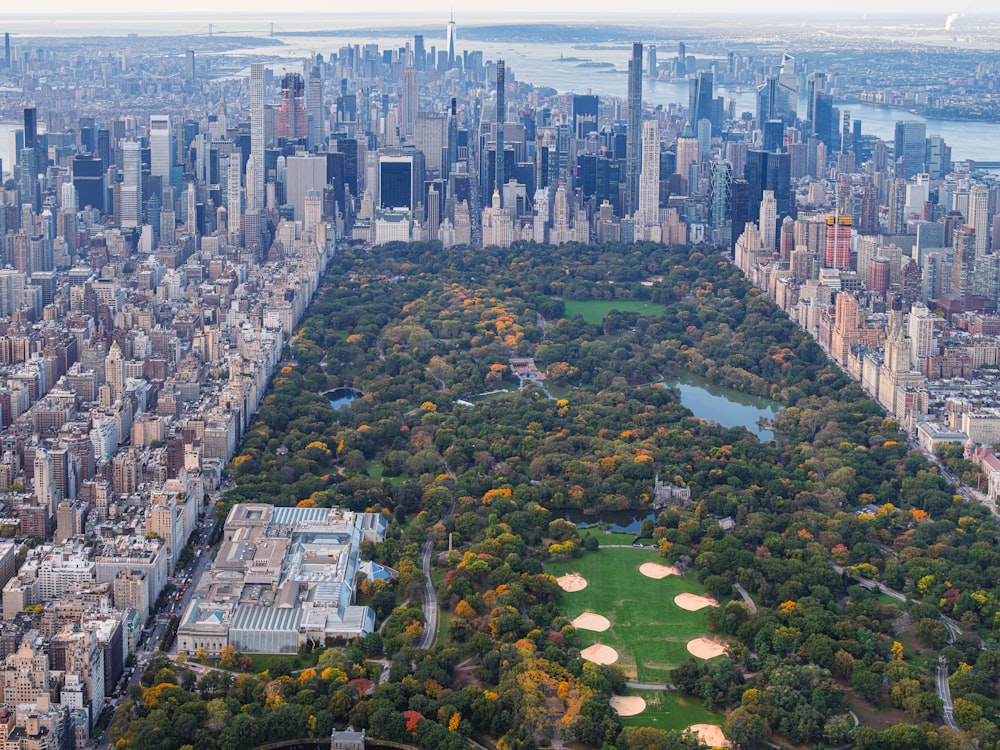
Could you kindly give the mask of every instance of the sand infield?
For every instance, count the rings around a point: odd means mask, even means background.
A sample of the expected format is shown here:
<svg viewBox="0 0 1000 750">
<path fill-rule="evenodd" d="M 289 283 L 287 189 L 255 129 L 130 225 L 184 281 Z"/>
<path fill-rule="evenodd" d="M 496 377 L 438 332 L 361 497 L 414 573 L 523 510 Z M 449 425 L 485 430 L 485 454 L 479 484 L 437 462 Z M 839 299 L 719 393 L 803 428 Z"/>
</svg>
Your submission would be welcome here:
<svg viewBox="0 0 1000 750">
<path fill-rule="evenodd" d="M 699 637 L 688 642 L 686 646 L 688 651 L 697 658 L 706 659 L 711 659 L 726 653 L 725 644 L 719 641 L 713 640 L 703 637 Z"/>
<path fill-rule="evenodd" d="M 588 586 L 586 579 L 576 573 L 569 573 L 560 577 L 556 580 L 557 584 L 566 592 L 576 592 L 584 589 Z"/>
<path fill-rule="evenodd" d="M 708 724 L 697 724 L 687 727 L 688 730 L 698 735 L 701 740 L 711 748 L 720 747 L 732 748 L 732 743 L 726 739 L 721 728 L 719 726 Z"/>
<path fill-rule="evenodd" d="M 585 612 L 571 622 L 574 628 L 597 632 L 603 632 L 607 630 L 611 627 L 610 621 L 604 616 L 591 612 Z"/>
<path fill-rule="evenodd" d="M 642 575 L 658 580 L 670 575 L 679 575 L 679 571 L 674 567 L 651 562 L 647 562 L 639 566 L 639 570 Z"/>
<path fill-rule="evenodd" d="M 681 608 L 688 611 L 697 611 L 706 607 L 713 607 L 718 606 L 718 602 L 713 598 L 696 595 L 684 592 L 677 595 L 674 599 L 674 603 Z"/>
<path fill-rule="evenodd" d="M 642 697 L 636 696 L 625 696 L 613 695 L 609 702 L 612 709 L 620 716 L 624 717 L 637 715 L 646 709 L 646 702 Z"/>
<path fill-rule="evenodd" d="M 588 661 L 601 665 L 609 665 L 614 663 L 618 660 L 619 656 L 616 650 L 608 646 L 599 644 L 595 644 L 586 648 L 581 651 L 581 657 Z"/>
</svg>

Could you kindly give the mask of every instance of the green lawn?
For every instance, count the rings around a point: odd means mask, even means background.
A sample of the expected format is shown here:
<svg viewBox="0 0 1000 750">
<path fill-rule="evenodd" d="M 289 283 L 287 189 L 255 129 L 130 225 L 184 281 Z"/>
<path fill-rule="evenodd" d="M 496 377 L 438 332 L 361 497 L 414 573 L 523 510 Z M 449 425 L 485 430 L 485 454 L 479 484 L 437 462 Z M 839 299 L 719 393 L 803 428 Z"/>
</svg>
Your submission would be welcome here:
<svg viewBox="0 0 1000 750">
<path fill-rule="evenodd" d="M 685 645 L 694 638 L 707 634 L 704 611 L 688 612 L 675 605 L 673 599 L 680 592 L 703 594 L 703 588 L 692 575 L 682 579 L 673 575 L 656 581 L 639 573 L 638 568 L 643 562 L 663 562 L 655 551 L 631 548 L 613 548 L 585 554 L 580 558 L 557 561 L 547 566 L 546 571 L 558 577 L 569 572 L 580 573 L 588 582 L 588 587 L 579 592 L 564 594 L 560 602 L 560 611 L 571 619 L 588 610 L 604 615 L 611 621 L 613 627 L 602 633 L 580 630 L 581 648 L 601 642 L 619 652 L 619 663 L 630 678 L 643 682 L 670 683 L 669 671 L 691 656 Z"/>
<path fill-rule="evenodd" d="M 370 460 L 365 462 L 365 470 L 369 477 L 376 480 L 380 480 L 383 478 L 384 466 L 379 462 Z"/>
<path fill-rule="evenodd" d="M 297 654 L 244 654 L 250 657 L 253 663 L 250 673 L 259 673 L 264 671 L 283 668 L 289 672 L 315 665 L 318 660 L 318 653 L 314 654 L 310 653 L 302 657 Z"/>
<path fill-rule="evenodd" d="M 565 299 L 565 315 L 568 320 L 578 314 L 588 323 L 599 326 L 604 319 L 613 309 L 622 312 L 635 312 L 647 315 L 658 315 L 666 311 L 662 305 L 639 300 L 577 300 Z"/>
<path fill-rule="evenodd" d="M 645 700 L 647 705 L 644 711 L 634 716 L 620 718 L 623 726 L 650 727 L 666 730 L 682 730 L 694 724 L 711 724 L 722 726 L 725 720 L 725 714 L 712 712 L 705 708 L 701 700 L 682 694 L 678 691 L 650 691 L 629 689 L 626 694 L 640 696 Z"/>
</svg>

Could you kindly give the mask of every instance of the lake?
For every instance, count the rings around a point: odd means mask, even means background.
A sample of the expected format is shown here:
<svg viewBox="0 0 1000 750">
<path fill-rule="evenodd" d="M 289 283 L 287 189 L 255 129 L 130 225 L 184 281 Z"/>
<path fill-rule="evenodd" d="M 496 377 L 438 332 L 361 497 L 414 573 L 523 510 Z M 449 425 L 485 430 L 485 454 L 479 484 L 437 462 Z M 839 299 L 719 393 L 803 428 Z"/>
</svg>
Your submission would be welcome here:
<svg viewBox="0 0 1000 750">
<path fill-rule="evenodd" d="M 725 387 L 711 384 L 702 377 L 688 373 L 681 377 L 667 383 L 680 391 L 682 405 L 689 409 L 696 417 L 703 418 L 728 428 L 743 426 L 756 435 L 763 441 L 773 440 L 773 431 L 759 427 L 758 421 L 762 418 L 772 420 L 780 409 L 774 402 Z"/>
<path fill-rule="evenodd" d="M 605 511 L 595 514 L 589 514 L 579 509 L 558 509 L 553 512 L 577 526 L 590 526 L 600 522 L 606 524 L 610 532 L 639 534 L 642 522 L 647 519 L 655 519 L 657 513 L 647 510 L 627 510 Z"/>
<path fill-rule="evenodd" d="M 362 392 L 352 388 L 342 387 L 327 392 L 324 394 L 329 400 L 330 406 L 336 410 L 347 408 L 354 400 L 363 396 Z"/>
</svg>

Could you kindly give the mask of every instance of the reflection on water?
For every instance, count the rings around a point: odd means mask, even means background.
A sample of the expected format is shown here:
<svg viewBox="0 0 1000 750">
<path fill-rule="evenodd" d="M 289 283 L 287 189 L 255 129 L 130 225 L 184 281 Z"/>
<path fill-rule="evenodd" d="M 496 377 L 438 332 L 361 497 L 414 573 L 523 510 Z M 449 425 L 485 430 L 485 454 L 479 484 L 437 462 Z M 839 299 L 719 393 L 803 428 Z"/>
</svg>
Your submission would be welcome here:
<svg viewBox="0 0 1000 750">
<path fill-rule="evenodd" d="M 325 394 L 329 400 L 330 406 L 336 410 L 345 409 L 354 400 L 363 396 L 362 392 L 355 389 L 342 387 L 329 391 Z"/>
<path fill-rule="evenodd" d="M 639 534 L 643 520 L 650 519 L 655 519 L 655 513 L 644 510 L 633 510 L 605 511 L 598 514 L 586 514 L 580 509 L 569 509 L 556 511 L 569 521 L 579 527 L 593 525 L 597 523 L 603 523 L 608 525 L 608 530 L 613 532 Z"/>
<path fill-rule="evenodd" d="M 756 435 L 763 441 L 772 440 L 774 436 L 771 431 L 760 426 L 760 419 L 771 421 L 777 413 L 778 407 L 773 402 L 728 388 L 710 384 L 703 378 L 690 373 L 669 383 L 680 391 L 682 405 L 689 409 L 696 417 L 703 418 L 728 428 L 743 426 Z"/>
</svg>

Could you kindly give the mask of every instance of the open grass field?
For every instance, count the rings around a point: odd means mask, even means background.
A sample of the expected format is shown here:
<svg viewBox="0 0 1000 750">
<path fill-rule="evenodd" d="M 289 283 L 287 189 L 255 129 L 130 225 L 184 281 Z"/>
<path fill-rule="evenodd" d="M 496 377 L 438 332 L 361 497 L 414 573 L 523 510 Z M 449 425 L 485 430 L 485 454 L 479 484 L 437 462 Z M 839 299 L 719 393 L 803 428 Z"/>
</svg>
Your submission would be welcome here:
<svg viewBox="0 0 1000 750">
<path fill-rule="evenodd" d="M 636 312 L 645 315 L 655 315 L 662 314 L 665 310 L 664 306 L 640 300 L 577 300 L 565 299 L 565 318 L 570 319 L 576 315 L 581 315 L 588 324 L 600 325 L 604 318 L 613 310 L 617 310 L 621 312 Z"/>
<path fill-rule="evenodd" d="M 707 634 L 704 611 L 688 612 L 674 604 L 674 597 L 681 592 L 702 595 L 704 589 L 692 575 L 682 579 L 673 575 L 657 580 L 642 575 L 637 568 L 645 562 L 663 562 L 655 551 L 635 548 L 609 548 L 586 554 L 579 558 L 558 561 L 546 566 L 546 571 L 558 577 L 569 572 L 580 573 L 589 585 L 579 592 L 565 594 L 560 602 L 560 611 L 571 620 L 586 610 L 602 614 L 611 621 L 611 628 L 600 634 L 579 629 L 581 648 L 598 643 L 614 648 L 619 654 L 619 664 L 630 678 L 641 682 L 669 684 L 669 671 L 691 656 L 686 647 L 690 640 Z"/>
<path fill-rule="evenodd" d="M 682 694 L 678 691 L 653 691 L 628 689 L 627 695 L 639 695 L 646 701 L 646 708 L 642 713 L 629 717 L 622 717 L 621 721 L 624 726 L 651 727 L 666 730 L 682 730 L 694 724 L 711 724 L 722 726 L 725 720 L 725 714 L 712 712 L 705 708 L 702 701 Z"/>
</svg>

